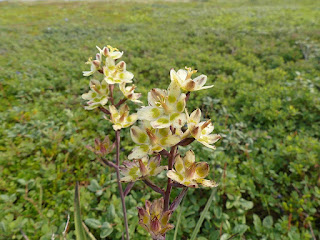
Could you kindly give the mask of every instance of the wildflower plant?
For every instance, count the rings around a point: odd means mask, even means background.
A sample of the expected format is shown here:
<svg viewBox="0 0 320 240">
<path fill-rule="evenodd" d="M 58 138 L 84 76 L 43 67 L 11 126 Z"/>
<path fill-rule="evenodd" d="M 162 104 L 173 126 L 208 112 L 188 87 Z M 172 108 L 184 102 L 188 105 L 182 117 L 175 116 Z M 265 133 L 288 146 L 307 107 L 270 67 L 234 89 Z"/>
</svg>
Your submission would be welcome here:
<svg viewBox="0 0 320 240">
<path fill-rule="evenodd" d="M 183 155 L 179 152 L 179 146 L 187 146 L 195 140 L 214 151 L 214 145 L 221 137 L 217 134 L 212 134 L 214 128 L 211 120 L 201 121 L 201 110 L 197 109 L 188 114 L 187 105 L 191 92 L 207 89 L 214 86 L 204 86 L 208 76 L 202 75 L 192 79 L 192 75 L 198 71 L 188 68 L 177 70 L 171 69 L 170 74 L 171 80 L 167 89 L 153 88 L 148 94 L 148 104 L 138 109 L 137 113 L 131 113 L 126 101 L 130 101 L 136 104 L 142 103 L 139 99 L 142 94 L 134 92 L 136 86 L 132 84 L 134 75 L 126 69 L 126 63 L 118 60 L 124 55 L 118 49 L 108 46 L 101 49 L 97 46 L 98 52 L 95 60 L 89 59 L 90 71 L 84 71 L 83 76 L 93 76 L 89 83 L 90 91 L 82 95 L 83 99 L 87 101 L 85 109 L 90 110 L 99 109 L 112 124 L 115 134 L 115 143 L 111 142 L 109 136 L 105 137 L 103 141 L 96 139 L 93 147 L 88 146 L 88 149 L 95 153 L 102 164 L 112 168 L 116 171 L 118 187 L 121 200 L 127 239 L 129 238 L 125 199 L 136 181 L 142 181 L 153 190 L 161 195 L 151 202 L 147 200 L 144 207 L 137 207 L 138 222 L 150 235 L 153 240 L 164 240 L 168 231 L 174 228 L 173 224 L 169 222 L 170 218 L 187 192 L 188 188 L 194 188 L 205 187 L 214 188 L 218 186 L 216 182 L 205 178 L 210 174 L 210 168 L 207 162 L 198 162 L 195 154 L 191 149 Z M 128 156 L 120 162 L 120 130 L 130 127 L 131 139 L 136 145 Z M 165 172 L 167 180 L 158 186 L 152 182 L 151 178 L 157 177 L 161 172 Z M 175 199 L 170 198 L 172 190 L 181 188 L 181 191 Z M 115 162 L 106 159 L 107 154 L 111 154 L 115 147 Z M 121 183 L 128 183 L 124 191 Z M 141 124 L 133 126 L 138 119 Z M 165 165 L 163 159 L 168 159 Z"/>
</svg>

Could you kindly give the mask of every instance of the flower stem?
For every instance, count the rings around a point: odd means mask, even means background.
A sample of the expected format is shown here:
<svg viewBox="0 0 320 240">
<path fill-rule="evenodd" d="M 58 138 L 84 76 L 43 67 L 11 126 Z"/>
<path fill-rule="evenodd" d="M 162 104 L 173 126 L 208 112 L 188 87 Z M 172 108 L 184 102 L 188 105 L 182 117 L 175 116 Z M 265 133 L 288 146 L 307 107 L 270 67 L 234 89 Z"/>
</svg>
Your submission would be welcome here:
<svg viewBox="0 0 320 240">
<path fill-rule="evenodd" d="M 168 179 L 167 188 L 165 193 L 164 204 L 164 212 L 168 210 L 169 208 L 170 201 L 170 197 L 172 186 L 172 181 L 169 177 Z M 177 149 L 177 146 L 172 146 L 174 147 L 171 147 L 170 155 L 168 161 L 168 170 L 172 170 Z"/>
<path fill-rule="evenodd" d="M 120 130 L 118 130 L 115 132 L 116 136 L 116 163 L 117 167 L 116 169 L 117 181 L 120 195 L 122 206 L 123 214 L 124 218 L 124 222 L 126 231 L 126 240 L 129 240 L 129 232 L 128 225 L 126 208 L 125 203 L 125 197 L 120 180 L 119 159 L 120 161 Z"/>
</svg>

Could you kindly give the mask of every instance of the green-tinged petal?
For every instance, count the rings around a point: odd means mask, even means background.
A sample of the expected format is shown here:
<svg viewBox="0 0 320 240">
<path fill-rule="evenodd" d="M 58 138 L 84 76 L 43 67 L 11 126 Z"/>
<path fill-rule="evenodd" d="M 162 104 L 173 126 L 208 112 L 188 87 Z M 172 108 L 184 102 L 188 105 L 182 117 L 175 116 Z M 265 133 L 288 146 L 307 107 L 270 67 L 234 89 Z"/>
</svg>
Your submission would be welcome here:
<svg viewBox="0 0 320 240">
<path fill-rule="evenodd" d="M 199 109 L 197 109 L 191 113 L 189 119 L 190 122 L 197 124 L 200 122 L 201 116 L 201 110 Z"/>
<path fill-rule="evenodd" d="M 137 144 L 140 144 L 149 143 L 149 139 L 148 136 L 145 131 L 144 131 L 138 127 L 136 126 L 132 126 L 134 127 L 131 127 L 130 131 L 132 140 Z"/>
<path fill-rule="evenodd" d="M 169 86 L 168 89 L 168 100 L 171 104 L 172 103 L 176 102 L 179 97 L 181 92 L 180 87 L 178 83 L 179 82 L 173 81 L 172 81 Z"/>
<path fill-rule="evenodd" d="M 168 169 L 168 167 L 166 166 L 162 166 L 158 167 L 150 171 L 150 176 L 155 176 L 162 172 L 163 171 Z"/>
<path fill-rule="evenodd" d="M 180 86 L 183 82 L 183 80 L 186 78 L 181 78 L 174 69 L 171 69 L 170 72 L 171 81 L 177 82 Z M 181 70 L 178 70 L 178 74 L 179 72 Z"/>
<path fill-rule="evenodd" d="M 161 218 L 161 224 L 163 225 L 167 225 L 168 222 L 171 216 L 173 211 L 169 210 L 169 211 L 164 212 Z"/>
<path fill-rule="evenodd" d="M 168 117 L 163 117 L 165 116 L 161 117 L 156 120 L 151 122 L 151 126 L 154 128 L 166 128 L 170 126 L 171 125 L 170 121 Z"/>
<path fill-rule="evenodd" d="M 185 102 L 186 96 L 185 94 L 181 94 L 176 104 L 176 109 L 178 112 L 182 112 L 185 110 L 186 100 Z"/>
<path fill-rule="evenodd" d="M 167 173 L 167 177 L 179 183 L 183 184 L 184 178 L 182 175 L 173 170 L 169 170 Z"/>
<path fill-rule="evenodd" d="M 214 188 L 212 187 L 216 187 L 220 184 L 218 184 L 214 181 L 203 179 L 198 179 L 197 182 L 205 187 L 209 187 Z"/>
<path fill-rule="evenodd" d="M 191 165 L 192 164 L 195 162 L 195 155 L 193 151 L 192 150 L 188 150 L 190 151 L 187 151 L 185 156 L 183 160 L 184 160 L 184 164 L 186 168 L 189 168 Z"/>
<path fill-rule="evenodd" d="M 208 163 L 204 162 L 198 162 L 200 163 L 196 163 L 195 169 L 195 173 L 196 173 L 194 177 L 194 178 L 198 179 L 199 178 L 205 178 L 208 174 L 209 172 L 209 168 L 210 170 Z"/>
<path fill-rule="evenodd" d="M 205 146 L 213 150 L 214 150 L 217 148 L 213 145 L 211 145 L 204 141 L 200 140 L 199 141 L 198 139 L 196 140 Z"/>
<path fill-rule="evenodd" d="M 169 136 L 161 138 L 160 140 L 160 144 L 165 147 L 169 146 L 167 147 L 173 146 L 179 142 L 180 142 L 180 137 L 176 135 L 169 135 Z"/>
<path fill-rule="evenodd" d="M 151 121 L 155 120 L 160 117 L 163 113 L 163 110 L 159 108 L 150 106 L 146 106 L 148 107 L 144 107 L 138 110 L 138 116 L 140 120 L 146 120 Z"/>
<path fill-rule="evenodd" d="M 219 140 L 220 138 L 221 140 L 221 136 L 218 134 L 214 134 L 206 136 L 208 137 L 208 142 L 209 144 L 213 144 Z"/>
<path fill-rule="evenodd" d="M 161 229 L 160 233 L 163 234 L 170 230 L 174 228 L 174 225 L 172 224 L 167 224 L 166 227 L 165 227 L 162 229 Z"/>
<path fill-rule="evenodd" d="M 126 176 L 124 177 L 123 177 L 119 180 L 122 182 L 131 182 L 136 181 L 130 176 Z"/>
<path fill-rule="evenodd" d="M 177 155 L 175 158 L 175 169 L 180 175 L 184 175 L 185 174 L 185 170 L 184 163 L 181 157 L 179 156 L 181 155 Z"/>
<path fill-rule="evenodd" d="M 179 113 L 178 117 L 175 118 L 172 122 L 172 124 L 174 128 L 178 128 L 179 129 L 185 125 L 186 121 L 186 115 L 183 113 Z"/>
<path fill-rule="evenodd" d="M 141 158 L 145 156 L 147 156 L 147 155 L 149 151 L 149 145 L 142 145 L 135 147 L 130 154 L 129 153 L 128 159 L 137 159 Z"/>
</svg>

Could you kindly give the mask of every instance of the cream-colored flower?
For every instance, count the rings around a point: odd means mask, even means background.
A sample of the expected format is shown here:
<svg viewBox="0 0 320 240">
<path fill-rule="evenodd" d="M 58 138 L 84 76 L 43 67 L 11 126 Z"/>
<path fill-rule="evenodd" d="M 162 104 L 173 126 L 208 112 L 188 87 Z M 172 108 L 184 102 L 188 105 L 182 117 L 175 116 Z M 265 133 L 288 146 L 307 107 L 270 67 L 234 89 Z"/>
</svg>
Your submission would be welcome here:
<svg viewBox="0 0 320 240">
<path fill-rule="evenodd" d="M 179 85 L 175 82 L 171 82 L 168 90 L 163 90 L 155 88 L 151 90 L 148 94 L 148 100 L 149 106 L 141 108 L 138 112 L 138 118 L 141 120 L 145 120 L 150 121 L 151 126 L 154 128 L 166 128 L 172 126 L 176 128 L 180 128 L 184 125 L 186 121 L 186 117 L 183 112 L 185 108 L 186 102 L 186 95 L 181 92 Z"/>
<path fill-rule="evenodd" d="M 215 182 L 210 180 L 204 179 L 209 173 L 209 165 L 205 162 L 201 162 L 195 163 L 195 156 L 192 150 L 190 150 L 186 153 L 185 157 L 181 158 L 178 154 L 175 159 L 175 170 L 169 170 L 167 173 L 167 177 L 179 183 L 188 187 L 192 187 L 197 188 L 199 184 L 200 184 L 206 187 L 215 187 L 219 186 Z"/>
<path fill-rule="evenodd" d="M 121 52 L 116 48 L 111 47 L 110 45 L 107 45 L 107 47 L 105 47 L 102 49 L 101 49 L 97 46 L 96 46 L 99 51 L 99 53 L 102 57 L 102 55 L 106 57 L 111 57 L 113 59 L 118 59 L 122 57 L 123 53 L 124 52 Z"/>
<path fill-rule="evenodd" d="M 178 70 L 178 72 L 177 72 L 173 69 L 170 70 L 171 81 L 177 82 L 181 88 L 185 91 L 196 91 L 213 87 L 213 85 L 203 87 L 207 80 L 207 76 L 205 75 L 201 75 L 197 77 L 194 79 L 191 78 L 192 74 L 196 73 L 197 71 L 198 70 L 193 70 L 190 68 L 185 67 L 186 70 L 182 69 Z"/>
<path fill-rule="evenodd" d="M 140 158 L 146 156 L 155 152 L 159 152 L 165 148 L 173 146 L 181 140 L 180 136 L 174 135 L 169 128 L 154 129 L 145 122 L 143 126 L 140 127 L 136 126 L 131 127 L 130 131 L 132 140 L 139 145 L 134 148 L 131 153 L 128 157 L 129 159 Z"/>
<path fill-rule="evenodd" d="M 91 110 L 96 108 L 100 106 L 103 106 L 108 102 L 109 88 L 108 84 L 104 81 L 100 82 L 96 80 L 91 80 L 89 84 L 91 90 L 87 93 L 81 95 L 84 100 L 88 100 L 87 104 L 89 105 L 84 107 L 87 110 Z"/>
<path fill-rule="evenodd" d="M 123 176 L 121 179 L 122 182 L 133 182 L 145 177 L 158 175 L 162 171 L 167 169 L 167 166 L 160 166 L 161 155 L 160 157 L 159 155 L 149 159 L 149 157 L 148 156 L 138 159 L 136 159 L 132 161 L 125 161 L 123 162 L 123 166 L 120 167 L 120 170 Z"/>
<path fill-rule="evenodd" d="M 110 118 L 110 120 L 113 124 L 113 129 L 116 131 L 121 129 L 122 128 L 126 128 L 130 126 L 136 122 L 137 118 L 137 114 L 133 114 L 129 115 L 129 107 L 125 104 L 124 104 L 119 108 L 119 112 L 114 105 L 109 106 L 109 110 L 111 115 Z"/>
<path fill-rule="evenodd" d="M 199 109 L 194 110 L 189 117 L 188 113 L 186 109 L 187 120 L 188 130 L 186 131 L 184 135 L 191 134 L 191 136 L 195 138 L 196 140 L 204 145 L 209 148 L 214 149 L 215 149 L 214 143 L 218 141 L 222 137 L 218 134 L 211 134 L 214 129 L 214 127 L 210 120 L 206 121 L 200 122 L 201 116 L 201 110 Z"/>
<path fill-rule="evenodd" d="M 96 59 L 94 60 L 91 59 L 93 58 L 89 58 L 87 62 L 85 63 L 89 65 L 90 65 L 90 71 L 83 71 L 83 76 L 89 76 L 93 74 L 100 69 L 101 61 L 101 56 L 98 52 L 98 54 L 96 54 Z"/>
<path fill-rule="evenodd" d="M 136 88 L 135 85 L 129 86 L 126 87 L 126 83 L 122 83 L 118 85 L 120 86 L 119 87 L 121 91 L 125 97 L 126 98 L 132 101 L 132 102 L 139 103 L 143 103 L 139 100 L 137 100 L 141 97 L 141 93 L 134 93 L 134 89 Z"/>
<path fill-rule="evenodd" d="M 170 218 L 173 211 L 172 210 L 164 211 L 166 212 L 163 211 L 164 207 L 164 200 L 165 199 L 161 198 L 157 200 L 156 200 L 151 203 L 150 201 L 146 200 L 145 205 L 145 209 L 141 207 L 137 207 L 138 211 L 139 219 L 139 223 L 145 230 L 149 232 L 153 240 L 165 240 L 164 236 L 166 232 L 174 228 L 174 225 L 168 223 Z"/>
<path fill-rule="evenodd" d="M 103 68 L 103 72 L 105 77 L 104 80 L 109 84 L 131 83 L 134 76 L 132 73 L 126 70 L 126 64 L 124 61 L 120 61 L 120 62 L 116 64 L 114 59 L 110 57 L 107 57 L 105 62 L 105 66 Z"/>
</svg>

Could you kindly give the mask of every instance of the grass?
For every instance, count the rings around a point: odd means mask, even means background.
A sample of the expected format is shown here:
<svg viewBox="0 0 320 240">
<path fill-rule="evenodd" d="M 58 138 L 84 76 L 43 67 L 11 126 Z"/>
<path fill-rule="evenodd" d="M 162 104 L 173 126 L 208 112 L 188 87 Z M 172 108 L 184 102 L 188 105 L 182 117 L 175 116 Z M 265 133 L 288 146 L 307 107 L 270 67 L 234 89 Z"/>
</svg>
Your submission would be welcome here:
<svg viewBox="0 0 320 240">
<path fill-rule="evenodd" d="M 88 89 L 88 80 L 81 75 L 87 67 L 84 62 L 96 52 L 95 47 L 109 44 L 125 51 L 124 59 L 129 70 L 135 74 L 137 92 L 142 92 L 146 103 L 146 94 L 153 86 L 166 87 L 169 82 L 169 69 L 190 66 L 209 76 L 208 83 L 213 83 L 215 88 L 192 95 L 193 106 L 201 106 L 205 116 L 213 119 L 217 133 L 222 133 L 223 139 L 215 152 L 204 149 L 197 143 L 193 144 L 198 159 L 210 162 L 213 177 L 221 174 L 225 165 L 227 170 L 226 178 L 207 214 L 197 239 L 225 239 L 237 233 L 236 239 L 312 239 L 312 231 L 316 238 L 320 238 L 320 184 L 319 180 L 320 86 L 320 21 L 320 11 L 318 1 L 219 1 L 164 2 L 158 1 L 133 3 L 97 2 L 1 3 L 0 32 L 0 239 L 23 239 L 23 233 L 31 239 L 51 239 L 52 233 L 61 236 L 69 213 L 72 217 L 74 187 L 75 181 L 80 180 L 81 207 L 83 218 L 96 238 L 107 231 L 110 239 L 120 239 L 122 233 L 120 201 L 117 194 L 114 174 L 103 168 L 85 148 L 97 135 L 102 136 L 110 131 L 110 126 L 98 112 L 84 111 L 80 96 Z M 210 194 L 207 189 L 189 191 L 185 202 L 177 239 L 187 239 L 191 234 Z M 131 236 L 135 239 L 146 239 L 146 233 L 137 224 L 136 205 L 142 205 L 145 199 L 160 197 L 138 182 L 127 200 Z M 134 147 L 128 136 L 122 150 L 122 158 Z M 74 221 L 71 217 L 68 239 L 74 239 Z M 88 224 L 92 219 L 100 221 L 101 225 Z M 161 175 L 157 183 L 162 184 Z M 126 130 L 121 139 L 128 135 Z"/>
</svg>

